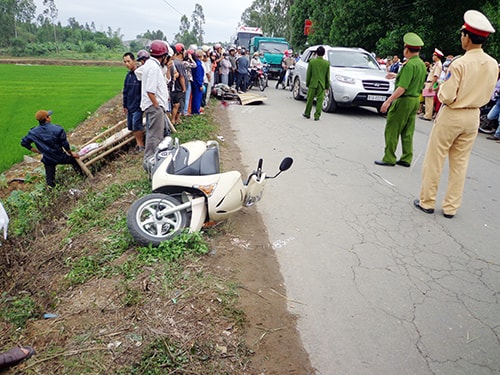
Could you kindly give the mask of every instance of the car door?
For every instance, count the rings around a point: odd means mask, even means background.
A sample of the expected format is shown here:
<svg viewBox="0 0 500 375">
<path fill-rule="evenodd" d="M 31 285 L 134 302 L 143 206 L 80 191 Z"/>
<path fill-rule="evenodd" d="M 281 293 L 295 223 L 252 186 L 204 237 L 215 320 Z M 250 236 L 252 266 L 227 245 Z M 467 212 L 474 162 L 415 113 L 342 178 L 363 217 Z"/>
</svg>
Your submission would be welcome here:
<svg viewBox="0 0 500 375">
<path fill-rule="evenodd" d="M 307 49 L 302 55 L 301 57 L 301 61 L 297 64 L 295 68 L 296 70 L 295 74 L 299 77 L 300 81 L 300 85 L 303 92 L 307 94 L 306 77 L 308 64 L 312 57 L 315 56 L 315 52 L 311 49 Z"/>
</svg>

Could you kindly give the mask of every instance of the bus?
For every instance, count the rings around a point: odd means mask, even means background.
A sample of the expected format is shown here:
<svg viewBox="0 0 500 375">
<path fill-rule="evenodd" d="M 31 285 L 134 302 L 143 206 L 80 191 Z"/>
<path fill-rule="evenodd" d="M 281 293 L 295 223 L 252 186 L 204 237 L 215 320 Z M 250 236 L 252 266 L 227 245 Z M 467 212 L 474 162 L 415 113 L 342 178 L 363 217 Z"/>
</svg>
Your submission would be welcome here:
<svg viewBox="0 0 500 375">
<path fill-rule="evenodd" d="M 262 28 L 256 27 L 241 26 L 237 28 L 235 35 L 231 39 L 231 44 L 237 47 L 240 46 L 244 48 L 248 51 L 250 50 L 250 42 L 253 37 L 259 36 L 263 36 Z"/>
</svg>

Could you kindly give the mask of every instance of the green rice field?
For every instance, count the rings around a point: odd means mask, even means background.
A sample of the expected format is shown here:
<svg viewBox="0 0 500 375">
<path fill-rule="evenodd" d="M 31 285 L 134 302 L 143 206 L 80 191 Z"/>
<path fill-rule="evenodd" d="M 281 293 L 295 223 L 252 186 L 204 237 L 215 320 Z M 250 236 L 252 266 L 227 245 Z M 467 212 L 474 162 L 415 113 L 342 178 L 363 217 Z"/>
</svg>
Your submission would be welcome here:
<svg viewBox="0 0 500 375">
<path fill-rule="evenodd" d="M 14 164 L 22 160 L 24 155 L 31 153 L 20 145 L 21 138 L 33 127 L 39 125 L 34 116 L 38 109 L 53 110 L 52 122 L 60 125 L 69 132 L 94 112 L 104 103 L 120 93 L 126 73 L 126 68 L 117 66 L 73 66 L 0 64 L 0 109 L 1 113 L 0 128 L 0 174 Z"/>
</svg>

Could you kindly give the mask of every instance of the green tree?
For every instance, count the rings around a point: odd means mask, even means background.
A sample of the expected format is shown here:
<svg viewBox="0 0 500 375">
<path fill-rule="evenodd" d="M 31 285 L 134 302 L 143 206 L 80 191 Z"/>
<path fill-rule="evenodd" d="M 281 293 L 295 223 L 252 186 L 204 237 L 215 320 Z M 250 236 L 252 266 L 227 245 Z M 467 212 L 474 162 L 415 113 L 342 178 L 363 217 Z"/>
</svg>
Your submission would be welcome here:
<svg viewBox="0 0 500 375">
<path fill-rule="evenodd" d="M 148 29 L 144 34 L 136 36 L 140 39 L 159 40 L 162 40 L 167 41 L 167 39 L 163 32 L 161 30 L 151 31 Z"/>
<path fill-rule="evenodd" d="M 402 38 L 405 33 L 411 31 L 418 33 L 426 43 L 422 52 L 423 57 L 430 57 L 434 48 L 439 48 L 446 54 L 458 55 L 462 53 L 458 31 L 463 22 L 463 13 L 471 7 L 470 1 L 456 0 L 452 3 L 447 0 L 402 0 L 397 2 L 386 0 L 329 0 L 322 2 L 310 0 L 295 0 L 289 10 L 289 15 L 292 20 L 291 41 L 296 48 L 304 45 L 321 44 L 361 47 L 382 56 L 402 53 Z M 497 0 L 477 0 L 474 4 L 474 8 L 484 12 L 496 27 L 500 27 L 500 12 Z M 500 36 L 493 34 L 485 45 L 485 49 L 494 56 L 499 57 L 500 49 Z M 313 32 L 307 39 L 303 34 L 304 21 L 307 17 L 313 21 Z M 256 18 L 262 15 L 251 15 Z"/>
<path fill-rule="evenodd" d="M 194 12 L 192 13 L 191 20 L 192 26 L 191 33 L 196 39 L 196 45 L 202 45 L 204 40 L 204 31 L 203 26 L 205 23 L 205 17 L 203 12 L 203 8 L 200 4 L 196 4 Z"/>
<path fill-rule="evenodd" d="M 50 20 L 53 27 L 53 32 L 54 42 L 58 43 L 57 42 L 56 25 L 56 23 L 58 14 L 58 10 L 55 4 L 54 0 L 43 0 L 43 5 L 45 8 L 43 11 L 44 18 Z"/>
<path fill-rule="evenodd" d="M 241 18 L 241 23 L 247 26 L 259 27 L 262 28 L 264 34 L 273 37 L 284 37 L 288 40 L 290 40 L 292 32 L 292 19 L 286 15 L 288 15 L 293 0 L 255 0 L 250 7 L 245 10 Z"/>
<path fill-rule="evenodd" d="M 142 41 L 138 40 L 134 40 L 130 42 L 129 49 L 135 53 L 140 50 L 142 49 L 146 49 L 146 47 L 144 43 Z"/>
<path fill-rule="evenodd" d="M 36 7 L 35 6 L 33 0 L 0 0 L 0 46 L 4 47 L 9 46 L 11 41 L 18 38 L 18 29 L 20 24 L 30 22 L 34 16 Z"/>
<path fill-rule="evenodd" d="M 182 43 L 186 46 L 190 45 L 191 44 L 197 44 L 197 40 L 195 34 L 194 36 L 191 30 L 191 25 L 186 15 L 182 15 L 180 22 L 179 31 L 174 37 L 175 41 L 181 43 Z"/>
<path fill-rule="evenodd" d="M 313 9 L 315 2 L 314 0 L 303 0 L 301 1 L 295 1 L 290 8 L 289 13 L 289 17 L 291 21 L 292 26 L 290 32 L 290 42 L 296 50 L 303 50 L 309 43 L 309 38 L 312 38 L 312 33 L 310 37 L 304 35 L 304 26 L 307 19 L 311 20 L 312 16 L 311 9 Z M 313 27 L 311 31 L 314 34 L 317 25 L 313 23 Z"/>
<path fill-rule="evenodd" d="M 487 41 L 484 47 L 486 52 L 497 58 L 500 63 L 500 8 L 498 2 L 494 1 L 486 3 L 482 10 L 488 17 L 497 31 L 497 32 L 489 36 Z"/>
</svg>

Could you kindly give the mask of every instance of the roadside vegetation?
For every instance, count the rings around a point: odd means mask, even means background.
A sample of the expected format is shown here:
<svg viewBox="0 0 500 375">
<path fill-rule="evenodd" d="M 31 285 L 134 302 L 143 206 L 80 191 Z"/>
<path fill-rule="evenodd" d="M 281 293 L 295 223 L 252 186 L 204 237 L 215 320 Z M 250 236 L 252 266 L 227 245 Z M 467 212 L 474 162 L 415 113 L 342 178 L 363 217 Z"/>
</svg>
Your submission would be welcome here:
<svg viewBox="0 0 500 375">
<path fill-rule="evenodd" d="M 9 239 L 2 247 L 7 262 L 0 275 L 0 338 L 6 347 L 22 342 L 36 346 L 38 355 L 23 367 L 23 374 L 43 373 L 60 374 L 74 373 L 161 374 L 165 373 L 214 374 L 240 374 L 248 367 L 252 352 L 236 332 L 243 329 L 245 317 L 238 305 L 238 286 L 221 272 L 214 273 L 207 267 L 218 236 L 215 232 L 184 233 L 156 248 L 136 246 L 126 227 L 126 213 L 131 201 L 150 191 L 150 183 L 141 167 L 142 159 L 140 155 L 125 150 L 112 161 L 97 167 L 105 175 L 90 181 L 72 173 L 70 168 L 58 173 L 58 184 L 54 190 L 47 191 L 42 177 L 37 175 L 27 176 L 24 189 L 12 191 L 2 202 L 10 216 Z M 217 133 L 217 125 L 208 111 L 208 115 L 191 117 L 182 124 L 182 132 L 178 133 L 181 142 L 193 139 L 213 139 Z"/>
</svg>

